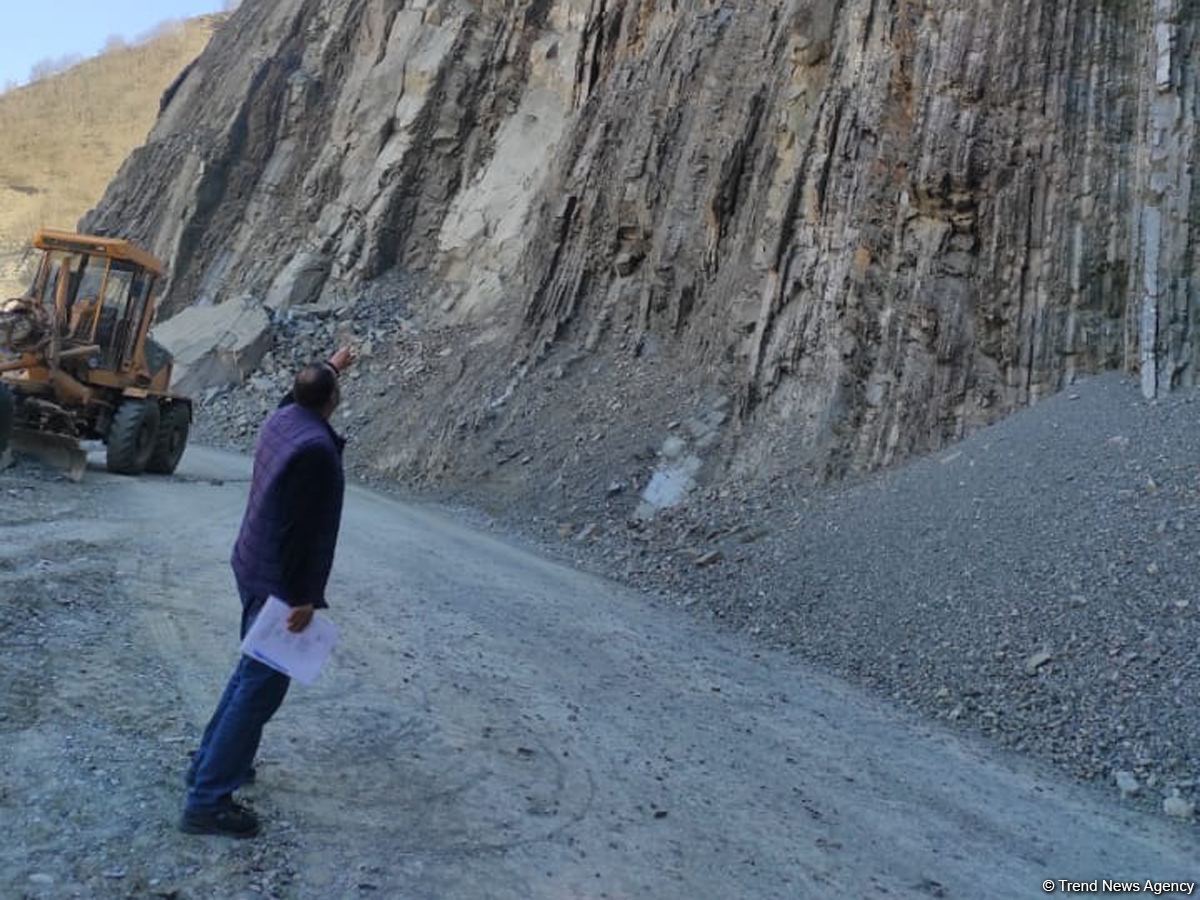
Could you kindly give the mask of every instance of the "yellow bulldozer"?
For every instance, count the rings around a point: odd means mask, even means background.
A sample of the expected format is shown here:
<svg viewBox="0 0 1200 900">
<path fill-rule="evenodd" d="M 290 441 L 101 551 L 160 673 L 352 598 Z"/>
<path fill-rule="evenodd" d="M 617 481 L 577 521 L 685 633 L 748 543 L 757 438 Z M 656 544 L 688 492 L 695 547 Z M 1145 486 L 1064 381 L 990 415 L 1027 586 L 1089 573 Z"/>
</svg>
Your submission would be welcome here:
<svg viewBox="0 0 1200 900">
<path fill-rule="evenodd" d="M 155 288 L 163 278 L 164 266 L 147 251 L 125 240 L 42 229 L 34 236 L 33 247 L 41 253 L 36 275 L 27 295 L 0 304 L 0 463 L 13 452 L 33 454 L 79 480 L 86 469 L 87 455 L 80 442 L 96 439 L 105 442 L 107 470 L 120 474 L 173 473 L 184 452 L 192 419 L 192 401 L 171 392 L 172 356 L 147 336 L 156 311 Z"/>
</svg>

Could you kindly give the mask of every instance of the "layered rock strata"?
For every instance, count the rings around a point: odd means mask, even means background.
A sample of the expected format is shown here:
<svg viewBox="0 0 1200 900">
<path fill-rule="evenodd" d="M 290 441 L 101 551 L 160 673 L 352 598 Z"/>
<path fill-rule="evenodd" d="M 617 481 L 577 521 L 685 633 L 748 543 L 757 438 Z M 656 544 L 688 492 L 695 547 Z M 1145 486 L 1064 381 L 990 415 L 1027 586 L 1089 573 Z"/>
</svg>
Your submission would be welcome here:
<svg viewBox="0 0 1200 900">
<path fill-rule="evenodd" d="M 666 428 L 679 383 L 734 398 L 734 414 L 718 454 L 740 472 L 800 467 L 820 478 L 877 467 L 939 447 L 1090 372 L 1122 367 L 1139 372 L 1147 396 L 1196 382 L 1200 191 L 1195 190 L 1199 0 L 1062 0 L 778 0 L 677 3 L 663 0 L 247 0 L 169 95 L 148 144 L 133 155 L 88 223 L 144 239 L 172 263 L 169 309 L 255 297 L 278 313 L 388 302 L 369 286 L 396 272 L 422 277 L 421 321 L 471 336 L 454 371 L 410 400 L 381 407 L 379 467 L 417 472 L 473 447 L 480 452 L 536 415 L 553 425 L 586 400 L 564 388 L 547 401 L 538 372 L 581 354 L 624 361 L 604 386 L 613 401 L 662 398 L 649 426 Z"/>
</svg>

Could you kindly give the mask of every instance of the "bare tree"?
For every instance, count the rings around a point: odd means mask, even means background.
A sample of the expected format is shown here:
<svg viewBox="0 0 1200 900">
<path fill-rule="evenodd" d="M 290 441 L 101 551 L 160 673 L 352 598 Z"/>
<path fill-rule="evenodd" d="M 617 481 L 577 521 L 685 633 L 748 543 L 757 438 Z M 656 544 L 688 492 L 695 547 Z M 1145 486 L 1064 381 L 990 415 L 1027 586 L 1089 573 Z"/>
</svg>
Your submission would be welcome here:
<svg viewBox="0 0 1200 900">
<path fill-rule="evenodd" d="M 45 79 L 62 72 L 82 62 L 84 57 L 78 54 L 69 54 L 58 58 L 47 58 L 39 61 L 31 67 L 29 79 L 31 83 Z"/>
</svg>

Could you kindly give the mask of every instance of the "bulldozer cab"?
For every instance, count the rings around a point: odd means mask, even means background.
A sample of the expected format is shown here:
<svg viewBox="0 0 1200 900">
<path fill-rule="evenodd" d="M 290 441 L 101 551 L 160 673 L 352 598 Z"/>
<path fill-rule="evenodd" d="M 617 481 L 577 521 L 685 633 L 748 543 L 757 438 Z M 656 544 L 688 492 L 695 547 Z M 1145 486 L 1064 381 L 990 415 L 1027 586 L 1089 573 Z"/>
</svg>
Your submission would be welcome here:
<svg viewBox="0 0 1200 900">
<path fill-rule="evenodd" d="M 153 293 L 164 267 L 149 254 L 126 241 L 43 230 L 35 236 L 34 246 L 43 253 L 29 296 L 46 309 L 53 324 L 55 341 L 62 350 L 87 347 L 98 348 L 90 363 L 94 368 L 113 373 L 125 373 L 146 368 L 139 355 L 154 314 Z"/>
</svg>

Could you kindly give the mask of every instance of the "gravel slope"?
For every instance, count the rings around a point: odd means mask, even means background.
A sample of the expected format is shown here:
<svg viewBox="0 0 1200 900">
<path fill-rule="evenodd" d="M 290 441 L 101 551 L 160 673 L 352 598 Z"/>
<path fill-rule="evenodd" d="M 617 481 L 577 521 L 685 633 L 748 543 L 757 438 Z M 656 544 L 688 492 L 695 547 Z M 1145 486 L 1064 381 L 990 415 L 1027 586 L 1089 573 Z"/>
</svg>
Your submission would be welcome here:
<svg viewBox="0 0 1200 900">
<path fill-rule="evenodd" d="M 635 554 L 630 569 L 640 581 L 685 594 L 682 602 L 777 642 L 931 716 L 975 728 L 1009 746 L 1050 758 L 1084 779 L 1111 779 L 1124 770 L 1139 778 L 1139 795 L 1158 806 L 1177 790 L 1189 798 L 1200 777 L 1200 663 L 1195 655 L 1200 631 L 1200 558 L 1196 523 L 1200 500 L 1200 407 L 1191 391 L 1158 403 L 1146 403 L 1128 378 L 1105 376 L 1084 382 L 963 442 L 949 451 L 857 484 L 814 492 L 777 483 L 698 501 L 691 513 L 657 526 L 646 542 L 661 553 Z M 622 558 L 611 537 L 589 550 L 596 562 Z M 696 558 L 716 549 L 723 559 L 698 568 Z"/>
</svg>

